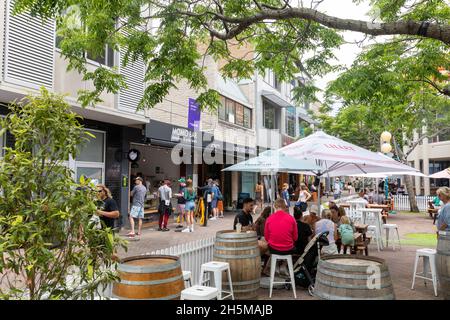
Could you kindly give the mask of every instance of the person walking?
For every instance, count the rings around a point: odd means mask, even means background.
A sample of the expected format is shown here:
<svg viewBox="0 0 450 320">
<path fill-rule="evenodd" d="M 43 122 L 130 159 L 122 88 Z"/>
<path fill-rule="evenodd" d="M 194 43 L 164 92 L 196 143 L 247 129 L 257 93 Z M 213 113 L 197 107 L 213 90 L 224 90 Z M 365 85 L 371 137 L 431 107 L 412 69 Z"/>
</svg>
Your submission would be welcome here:
<svg viewBox="0 0 450 320">
<path fill-rule="evenodd" d="M 335 200 L 339 199 L 341 195 L 341 186 L 340 179 L 336 177 L 333 189 L 333 195 Z"/>
<path fill-rule="evenodd" d="M 215 184 L 217 188 L 218 193 L 217 202 L 217 209 L 216 207 L 217 213 L 219 218 L 224 218 L 224 207 L 223 203 L 224 199 L 223 195 L 220 189 L 220 182 L 217 178 L 215 181 Z"/>
<path fill-rule="evenodd" d="M 171 199 L 172 197 L 172 190 L 169 185 L 170 181 L 169 180 L 164 180 L 164 184 L 158 189 L 158 196 L 160 200 L 159 208 L 158 209 L 160 217 L 159 220 L 159 227 L 158 231 L 170 231 L 167 227 L 169 217 L 172 211 Z"/>
<path fill-rule="evenodd" d="M 185 214 L 187 225 L 187 227 L 181 232 L 193 232 L 194 230 L 194 226 L 195 222 L 194 218 L 195 202 L 196 194 L 193 188 L 191 179 L 187 179 L 187 186 L 184 191 L 184 197 L 186 201 L 184 209 L 185 209 Z"/>
<path fill-rule="evenodd" d="M 220 192 L 219 188 L 217 186 L 214 181 L 215 180 L 210 179 L 210 181 L 208 181 L 209 186 L 210 184 L 211 206 L 211 210 L 212 216 L 210 220 L 212 221 L 217 220 L 218 216 L 217 205 L 219 200 Z"/>
<path fill-rule="evenodd" d="M 127 235 L 132 238 L 138 235 L 139 237 L 141 234 L 142 224 L 142 220 L 144 216 L 144 206 L 147 190 L 143 183 L 143 178 L 139 176 L 135 178 L 135 186 L 131 192 L 132 202 L 131 210 L 130 211 L 129 218 L 131 230 Z M 137 234 L 135 232 L 135 223 L 134 219 L 138 219 L 138 230 Z"/>
</svg>

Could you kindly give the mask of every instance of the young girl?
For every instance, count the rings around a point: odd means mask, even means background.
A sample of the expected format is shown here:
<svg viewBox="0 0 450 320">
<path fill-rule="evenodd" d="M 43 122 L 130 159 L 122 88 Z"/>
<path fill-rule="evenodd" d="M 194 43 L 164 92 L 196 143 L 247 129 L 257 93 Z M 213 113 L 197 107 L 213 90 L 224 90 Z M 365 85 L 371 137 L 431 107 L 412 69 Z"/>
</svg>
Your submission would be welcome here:
<svg viewBox="0 0 450 320">
<path fill-rule="evenodd" d="M 346 245 L 353 246 L 354 244 L 354 231 L 352 226 L 351 226 L 349 218 L 347 216 L 343 216 L 339 219 L 341 223 L 338 229 L 339 234 L 341 239 L 342 245 Z"/>
<path fill-rule="evenodd" d="M 184 192 L 184 197 L 186 201 L 185 206 L 185 213 L 187 225 L 187 226 L 188 227 L 181 232 L 193 232 L 194 230 L 194 216 L 195 202 L 196 194 L 192 186 L 192 180 L 188 178 L 187 182 L 187 186 Z"/>
</svg>

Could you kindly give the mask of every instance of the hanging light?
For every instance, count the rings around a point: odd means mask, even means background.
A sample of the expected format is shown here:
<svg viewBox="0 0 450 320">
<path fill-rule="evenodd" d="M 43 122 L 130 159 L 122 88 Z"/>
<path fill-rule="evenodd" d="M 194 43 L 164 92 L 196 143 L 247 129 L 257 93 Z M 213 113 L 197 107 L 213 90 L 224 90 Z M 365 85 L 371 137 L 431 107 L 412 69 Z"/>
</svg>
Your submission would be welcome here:
<svg viewBox="0 0 450 320">
<path fill-rule="evenodd" d="M 383 143 L 381 147 L 381 151 L 385 154 L 386 154 L 392 151 L 392 147 L 390 143 L 384 142 L 386 143 Z"/>
<path fill-rule="evenodd" d="M 384 142 L 390 142 L 390 141 L 392 137 L 391 133 L 387 131 L 384 131 L 381 135 L 381 140 Z"/>
</svg>

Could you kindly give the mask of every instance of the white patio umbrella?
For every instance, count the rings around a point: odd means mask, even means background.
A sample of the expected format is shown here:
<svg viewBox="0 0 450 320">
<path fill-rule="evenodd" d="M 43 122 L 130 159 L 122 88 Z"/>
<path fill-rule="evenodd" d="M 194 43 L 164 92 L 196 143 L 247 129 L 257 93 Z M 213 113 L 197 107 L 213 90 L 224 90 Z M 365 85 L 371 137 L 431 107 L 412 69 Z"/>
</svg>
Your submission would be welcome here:
<svg viewBox="0 0 450 320">
<path fill-rule="evenodd" d="M 278 150 L 268 150 L 263 152 L 258 156 L 236 164 L 221 170 L 224 171 L 239 171 L 260 173 L 264 175 L 269 175 L 271 178 L 271 200 L 272 204 L 275 197 L 275 186 L 274 175 L 279 172 L 297 172 L 301 171 L 310 173 L 313 171 L 320 171 L 321 167 L 314 161 L 305 159 L 298 160 L 288 156 Z"/>
<path fill-rule="evenodd" d="M 323 169 L 313 172 L 316 176 L 320 177 L 324 175 L 331 176 L 351 176 L 357 174 L 396 172 L 420 172 L 418 170 L 394 160 L 380 153 L 373 152 L 327 134 L 321 131 L 319 131 L 313 134 L 284 147 L 279 150 L 285 154 L 299 160 L 303 160 L 307 159 L 314 160 Z M 320 188 L 319 186 L 318 199 L 318 205 L 320 209 Z"/>
<path fill-rule="evenodd" d="M 429 176 L 429 178 L 440 179 L 450 179 L 450 167 L 439 172 L 433 174 Z"/>
</svg>

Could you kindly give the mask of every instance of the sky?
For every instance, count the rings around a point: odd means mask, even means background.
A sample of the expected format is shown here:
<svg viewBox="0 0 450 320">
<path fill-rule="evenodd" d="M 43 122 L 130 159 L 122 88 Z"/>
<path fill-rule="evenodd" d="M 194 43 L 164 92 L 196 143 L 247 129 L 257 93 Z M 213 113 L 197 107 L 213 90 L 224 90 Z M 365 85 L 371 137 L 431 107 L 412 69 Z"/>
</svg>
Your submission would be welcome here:
<svg viewBox="0 0 450 320">
<path fill-rule="evenodd" d="M 358 5 L 352 2 L 352 0 L 325 0 L 319 5 L 318 10 L 331 16 L 342 18 L 362 20 L 366 21 L 367 20 L 372 21 L 367 14 L 371 8 L 367 1 Z M 357 55 L 362 49 L 356 44 L 343 44 L 340 49 L 334 52 L 339 63 L 348 67 L 352 64 Z M 327 83 L 335 79 L 338 75 L 338 73 L 331 73 L 322 78 L 316 78 L 315 81 L 316 85 L 321 89 L 325 89 Z M 364 39 L 364 35 L 361 33 L 346 31 L 342 33 L 346 42 L 354 42 Z M 322 95 L 319 95 L 319 99 L 322 99 Z M 340 106 L 336 106 L 335 110 Z"/>
</svg>

